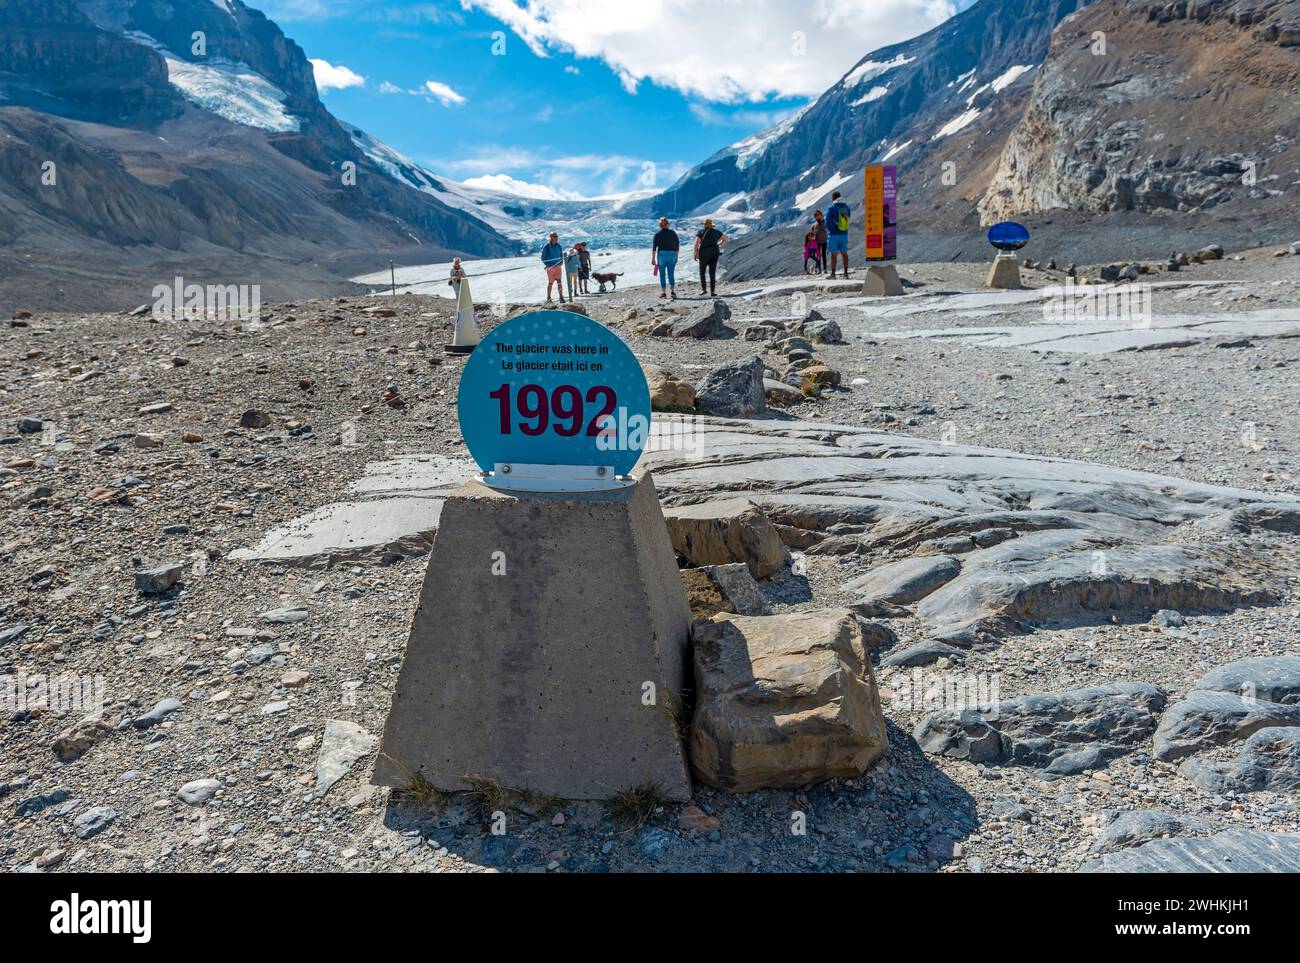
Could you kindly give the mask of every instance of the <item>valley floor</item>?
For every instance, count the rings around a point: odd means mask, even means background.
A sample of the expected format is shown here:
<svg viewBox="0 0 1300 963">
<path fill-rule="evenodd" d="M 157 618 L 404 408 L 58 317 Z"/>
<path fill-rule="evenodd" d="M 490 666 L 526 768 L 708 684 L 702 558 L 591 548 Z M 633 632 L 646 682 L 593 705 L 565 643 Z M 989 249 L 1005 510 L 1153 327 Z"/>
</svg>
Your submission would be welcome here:
<svg viewBox="0 0 1300 963">
<path fill-rule="evenodd" d="M 338 500 L 369 464 L 410 453 L 465 457 L 454 410 L 460 362 L 443 357 L 453 307 L 445 297 L 405 295 L 264 305 L 260 325 L 191 321 L 160 323 L 121 314 L 40 314 L 0 333 L 0 375 L 8 421 L 0 431 L 0 559 L 0 675 L 101 678 L 110 719 L 141 717 L 167 698 L 180 702 L 154 725 L 93 733 L 82 756 L 60 763 L 54 744 L 81 714 L 8 707 L 0 720 L 0 867 L 6 870 L 437 871 L 1074 871 L 1116 811 L 1153 808 L 1209 826 L 1300 833 L 1295 793 L 1216 794 L 1197 789 L 1173 767 L 1137 750 L 1096 771 L 1044 781 L 1036 770 L 926 755 L 910 734 L 921 713 L 887 707 L 890 753 L 862 777 L 803 789 L 731 796 L 698 785 L 694 803 L 718 821 L 710 832 L 682 828 L 682 806 L 667 805 L 635 832 L 615 825 L 598 803 L 566 804 L 558 816 L 521 807 L 507 837 L 494 837 L 463 803 L 435 815 L 368 785 L 372 757 L 361 758 L 324 796 L 317 791 L 325 720 L 344 719 L 375 735 L 382 730 L 425 567 L 418 555 L 387 564 L 360 562 L 318 570 L 232 559 L 270 530 Z M 1300 495 L 1300 258 L 1260 254 L 1193 267 L 1165 280 L 1208 283 L 1153 291 L 1155 321 L 1185 314 L 1224 325 L 1144 351 L 1100 352 L 1105 340 L 1048 352 L 1015 346 L 1014 332 L 1044 323 L 1041 301 L 958 300 L 981 291 L 984 265 L 916 264 L 902 273 L 915 286 L 886 310 L 843 291 L 808 290 L 806 277 L 722 286 L 734 327 L 815 307 L 843 328 L 845 345 L 817 345 L 817 355 L 842 374 L 842 387 L 771 416 L 773 420 L 864 426 L 890 433 L 1083 461 L 1289 496 Z M 1190 613 L 1176 632 L 1136 619 L 1039 627 L 972 655 L 966 669 L 1000 675 L 1002 698 L 1119 681 L 1155 682 L 1177 698 L 1211 667 L 1249 656 L 1300 655 L 1300 535 L 1241 536 L 1235 548 L 1290 573 L 1275 605 Z M 664 306 L 651 287 L 583 298 L 588 312 L 617 331 L 641 357 L 696 383 L 710 368 L 763 353 L 759 342 L 654 338 L 635 329 Z M 869 555 L 807 556 L 806 582 L 785 573 L 762 585 L 777 612 L 849 603 L 842 584 L 872 567 Z M 139 594 L 132 570 L 165 562 L 185 563 L 180 587 L 160 597 Z M 910 616 L 891 621 L 902 645 L 923 640 L 924 625 Z M 808 836 L 789 833 L 791 812 L 807 814 Z M 307 610 L 305 621 L 279 622 L 267 612 Z M 1060 280 L 1029 272 L 1031 287 Z M 197 805 L 176 795 L 193 782 Z M 47 423 L 20 432 L 22 417 Z"/>
</svg>

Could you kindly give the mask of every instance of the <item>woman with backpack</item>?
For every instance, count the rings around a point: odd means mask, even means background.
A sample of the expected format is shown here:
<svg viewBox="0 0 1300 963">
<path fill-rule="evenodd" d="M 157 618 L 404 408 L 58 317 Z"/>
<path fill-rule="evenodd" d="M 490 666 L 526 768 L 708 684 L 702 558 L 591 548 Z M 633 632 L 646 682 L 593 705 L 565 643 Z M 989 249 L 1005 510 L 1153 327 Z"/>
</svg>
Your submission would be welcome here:
<svg viewBox="0 0 1300 963">
<path fill-rule="evenodd" d="M 706 218 L 700 231 L 696 234 L 694 256 L 699 263 L 700 282 L 703 293 L 716 295 L 716 272 L 721 249 L 728 240 L 728 236 L 716 228 L 712 219 Z M 708 284 L 706 287 L 706 272 L 708 276 Z"/>
</svg>

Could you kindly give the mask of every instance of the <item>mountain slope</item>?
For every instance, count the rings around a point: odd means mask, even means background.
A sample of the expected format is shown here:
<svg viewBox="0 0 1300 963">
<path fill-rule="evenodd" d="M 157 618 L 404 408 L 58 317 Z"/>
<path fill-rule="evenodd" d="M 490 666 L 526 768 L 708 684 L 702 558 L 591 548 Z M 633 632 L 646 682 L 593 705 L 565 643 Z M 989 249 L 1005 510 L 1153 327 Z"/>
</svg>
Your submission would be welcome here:
<svg viewBox="0 0 1300 963">
<path fill-rule="evenodd" d="M 0 245 L 0 268 L 39 304 L 88 307 L 106 297 L 121 304 L 141 302 L 160 272 L 185 271 L 217 280 L 264 284 L 266 296 L 294 296 L 318 284 L 340 288 L 332 274 L 377 265 L 391 256 L 437 260 L 458 252 L 494 257 L 512 253 L 516 245 L 482 220 L 395 179 L 362 152 L 320 101 L 306 55 L 273 23 L 238 0 L 0 0 Z M 194 31 L 202 32 L 207 48 L 194 51 Z"/>
<path fill-rule="evenodd" d="M 1079 5 L 1073 0 L 983 0 L 919 37 L 871 52 L 830 89 L 792 119 L 720 152 L 690 171 L 653 202 L 657 212 L 682 214 L 721 194 L 744 195 L 732 203 L 732 210 L 758 212 L 757 227 L 768 228 L 803 218 L 804 212 L 829 202 L 829 193 L 838 187 L 850 198 L 862 196 L 861 168 L 884 158 L 908 173 L 912 199 L 923 193 L 936 224 L 952 216 L 951 206 L 969 209 L 968 185 L 979 178 L 981 165 L 992 165 L 1029 92 L 1035 69 L 1044 60 L 1055 24 Z M 954 161 L 956 182 L 945 185 L 943 161 Z"/>
<path fill-rule="evenodd" d="M 901 261 L 988 257 L 983 227 L 1012 216 L 1032 227 L 1034 256 L 1083 263 L 1164 256 L 1173 247 L 1188 249 L 1214 242 L 1237 248 L 1291 241 L 1300 233 L 1300 157 L 1294 144 L 1300 124 L 1300 0 L 1100 0 L 1085 7 L 1045 0 L 983 0 L 924 36 L 873 53 L 787 127 L 758 138 L 762 152 L 745 167 L 727 160 L 739 150 L 724 151 L 683 178 L 676 190 L 686 197 L 706 177 L 712 190 L 729 169 L 729 189 L 744 189 L 744 203 L 758 207 L 768 231 L 740 238 L 726 257 L 728 277 L 741 280 L 795 270 L 808 208 L 825 205 L 836 186 L 856 208 L 862 201 L 861 167 L 885 160 L 899 165 Z M 837 117 L 846 136 L 825 136 Z M 672 209 L 671 191 L 657 200 Z"/>
</svg>

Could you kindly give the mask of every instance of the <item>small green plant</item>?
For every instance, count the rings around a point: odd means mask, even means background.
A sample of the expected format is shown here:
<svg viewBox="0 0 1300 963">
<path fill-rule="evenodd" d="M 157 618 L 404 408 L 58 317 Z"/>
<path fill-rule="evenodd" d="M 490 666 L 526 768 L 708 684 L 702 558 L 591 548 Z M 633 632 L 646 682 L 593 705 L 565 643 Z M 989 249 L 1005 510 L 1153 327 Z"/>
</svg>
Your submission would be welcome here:
<svg viewBox="0 0 1300 963">
<path fill-rule="evenodd" d="M 525 804 L 540 816 L 548 817 L 563 808 L 564 802 L 562 798 L 551 794 L 533 790 L 526 789 L 518 792 L 518 800 Z"/>
<path fill-rule="evenodd" d="M 437 788 L 421 773 L 407 774 L 407 784 L 395 791 L 399 797 L 435 814 L 439 813 L 450 803 L 452 794 Z"/>
<path fill-rule="evenodd" d="M 668 714 L 676 737 L 683 742 L 688 741 L 691 724 L 691 717 L 688 701 L 690 690 L 683 689 L 680 697 L 665 687 L 662 692 L 661 700 L 658 704 L 660 708 Z"/>
<path fill-rule="evenodd" d="M 457 795 L 465 800 L 473 811 L 481 814 L 502 811 L 510 804 L 511 800 L 522 795 L 503 786 L 495 780 L 489 777 L 474 775 L 462 776 L 462 780 L 469 785 L 468 789 L 460 791 Z"/>
<path fill-rule="evenodd" d="M 650 782 L 617 793 L 605 802 L 606 813 L 614 823 L 628 831 L 633 831 L 642 827 L 653 815 L 660 808 L 668 802 L 660 786 L 656 783 Z"/>
</svg>

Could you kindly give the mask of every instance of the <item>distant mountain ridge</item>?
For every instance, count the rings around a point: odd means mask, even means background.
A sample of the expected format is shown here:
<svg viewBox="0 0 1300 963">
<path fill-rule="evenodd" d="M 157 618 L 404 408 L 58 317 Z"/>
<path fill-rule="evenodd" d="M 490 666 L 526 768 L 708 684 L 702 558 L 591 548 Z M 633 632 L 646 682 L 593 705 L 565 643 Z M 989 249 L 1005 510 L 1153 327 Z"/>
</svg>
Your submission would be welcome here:
<svg viewBox="0 0 1300 963">
<path fill-rule="evenodd" d="M 430 261 L 458 253 L 497 257 L 515 252 L 517 245 L 484 221 L 392 177 L 356 146 L 351 135 L 320 101 L 310 61 L 271 21 L 239 0 L 0 0 L 0 255 L 0 265 L 20 274 L 32 262 L 74 257 L 78 270 L 94 263 L 110 278 L 150 263 L 216 273 L 262 274 L 273 292 L 281 278 L 301 277 L 302 287 L 334 273 L 330 265 L 375 264 L 387 253 L 424 248 Z"/>
</svg>

